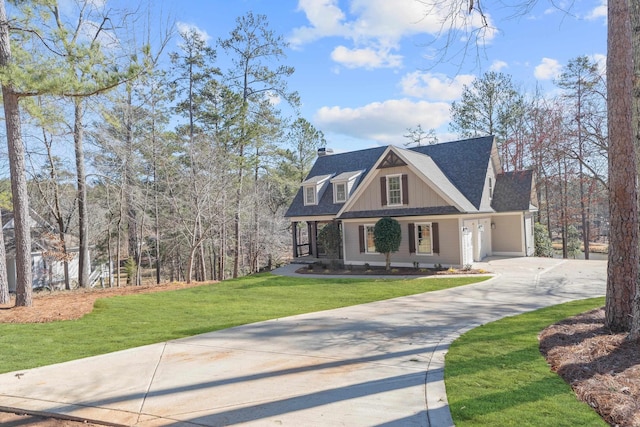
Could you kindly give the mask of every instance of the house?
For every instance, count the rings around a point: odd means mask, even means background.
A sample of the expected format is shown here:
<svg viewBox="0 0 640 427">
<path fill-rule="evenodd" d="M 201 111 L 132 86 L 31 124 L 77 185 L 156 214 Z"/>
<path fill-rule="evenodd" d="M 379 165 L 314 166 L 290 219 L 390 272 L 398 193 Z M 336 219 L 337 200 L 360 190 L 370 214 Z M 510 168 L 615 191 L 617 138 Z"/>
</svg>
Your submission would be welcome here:
<svg viewBox="0 0 640 427">
<path fill-rule="evenodd" d="M 384 265 L 384 255 L 377 253 L 373 241 L 373 227 L 381 217 L 392 217 L 399 221 L 403 230 L 400 250 L 392 255 L 392 265 L 412 267 L 417 263 L 421 266 L 466 266 L 492 255 L 513 256 L 532 256 L 534 252 L 533 215 L 537 208 L 533 171 L 503 172 L 494 137 L 482 137 L 407 149 L 394 146 L 380 147 L 338 154 L 327 154 L 322 150 L 308 176 L 299 190 L 285 215 L 292 223 L 293 257 L 302 256 L 301 248 L 308 247 L 308 254 L 315 259 L 324 254 L 317 240 L 319 230 L 329 222 L 336 221 L 340 224 L 343 238 L 341 252 L 342 262 L 352 265 Z"/>
<path fill-rule="evenodd" d="M 67 259 L 67 266 L 71 283 L 77 286 L 79 269 L 78 260 L 78 246 L 67 247 L 67 254 L 62 254 L 60 242 L 57 231 L 33 210 L 30 213 L 30 224 L 32 245 L 31 256 L 33 289 L 39 289 L 44 287 L 64 289 L 64 259 Z M 7 278 L 10 292 L 16 292 L 16 273 L 14 221 L 12 212 L 2 211 L 2 228 L 6 252 Z M 67 246 L 74 240 L 70 236 L 66 236 Z"/>
</svg>

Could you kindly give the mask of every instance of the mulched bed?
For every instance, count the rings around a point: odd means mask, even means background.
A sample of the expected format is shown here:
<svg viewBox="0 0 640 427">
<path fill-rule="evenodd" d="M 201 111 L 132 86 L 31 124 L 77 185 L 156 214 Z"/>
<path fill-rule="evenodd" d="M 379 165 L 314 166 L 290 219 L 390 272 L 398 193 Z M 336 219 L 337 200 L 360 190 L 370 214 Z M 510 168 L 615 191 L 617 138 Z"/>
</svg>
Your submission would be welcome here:
<svg viewBox="0 0 640 427">
<path fill-rule="evenodd" d="M 94 302 L 98 298 L 173 290 L 181 289 L 206 284 L 201 282 L 192 282 L 188 284 L 181 282 L 172 282 L 155 285 L 127 286 L 108 288 L 77 289 L 70 291 L 42 291 L 33 293 L 33 307 L 14 307 L 15 301 L 15 295 L 11 294 L 11 302 L 7 304 L 0 304 L 0 323 L 43 323 L 61 320 L 69 320 L 78 319 L 92 311 Z"/>
<path fill-rule="evenodd" d="M 626 339 L 626 334 L 613 334 L 604 327 L 605 310 L 601 308 L 567 319 L 549 327 L 540 334 L 540 350 L 553 370 L 563 377 L 567 383 L 571 385 L 578 398 L 593 407 L 610 425 L 624 427 L 640 427 L 640 341 L 631 342 Z"/>
<path fill-rule="evenodd" d="M 480 269 L 456 269 L 452 268 L 446 269 L 422 268 L 396 267 L 391 268 L 391 270 L 387 270 L 383 267 L 378 266 L 364 267 L 360 266 L 342 267 L 335 268 L 329 265 L 310 264 L 295 270 L 299 274 L 313 274 L 336 275 L 357 275 L 386 276 L 402 276 L 406 275 L 425 276 L 460 275 L 465 274 L 491 274 L 490 272 Z"/>
</svg>

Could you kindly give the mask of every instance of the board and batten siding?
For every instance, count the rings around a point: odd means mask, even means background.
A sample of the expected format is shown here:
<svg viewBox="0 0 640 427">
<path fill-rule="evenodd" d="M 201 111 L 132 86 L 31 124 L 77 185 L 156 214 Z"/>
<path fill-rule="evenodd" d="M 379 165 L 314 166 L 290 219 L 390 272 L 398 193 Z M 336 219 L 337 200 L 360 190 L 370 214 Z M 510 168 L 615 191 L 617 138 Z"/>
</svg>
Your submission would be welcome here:
<svg viewBox="0 0 640 427">
<path fill-rule="evenodd" d="M 453 266 L 460 266 L 460 243 L 458 219 L 440 219 L 436 216 L 427 218 L 397 219 L 401 226 L 402 238 L 399 251 L 391 254 L 391 265 L 401 267 L 412 267 L 414 262 L 419 262 L 421 267 L 431 267 L 435 264 L 440 264 L 446 267 Z M 345 248 L 345 264 L 360 265 L 367 263 L 371 265 L 385 265 L 385 255 L 379 254 L 360 253 L 360 246 L 359 225 L 374 225 L 379 218 L 372 219 L 352 220 L 343 222 L 343 232 Z M 428 255 L 411 254 L 409 247 L 409 224 L 428 223 L 438 223 L 440 254 Z"/>
<path fill-rule="evenodd" d="M 399 175 L 406 174 L 408 178 L 408 204 L 403 207 L 424 207 L 445 206 L 450 205 L 421 179 L 406 167 L 394 167 L 377 170 L 375 176 L 369 185 L 354 203 L 350 210 L 353 211 L 365 211 L 382 209 L 386 209 L 386 206 L 382 206 L 380 178 L 389 175 Z"/>
<path fill-rule="evenodd" d="M 484 184 L 482 196 L 480 207 L 480 211 L 492 211 L 492 193 L 495 189 L 496 181 L 496 175 L 493 163 L 489 159 L 488 170 Z"/>
</svg>

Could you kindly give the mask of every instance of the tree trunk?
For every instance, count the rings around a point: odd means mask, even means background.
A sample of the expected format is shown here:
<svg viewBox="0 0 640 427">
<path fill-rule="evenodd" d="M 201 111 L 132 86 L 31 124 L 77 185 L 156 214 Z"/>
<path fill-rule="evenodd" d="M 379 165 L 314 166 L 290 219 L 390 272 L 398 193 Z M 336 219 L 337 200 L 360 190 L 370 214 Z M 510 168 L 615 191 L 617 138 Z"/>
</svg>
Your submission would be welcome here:
<svg viewBox="0 0 640 427">
<path fill-rule="evenodd" d="M 6 257 L 4 240 L 4 236 L 2 230 L 2 225 L 0 221 L 0 304 L 6 304 L 10 302 L 10 296 L 8 287 L 8 283 L 6 263 Z M 1 215 L 1 209 L 0 212 Z"/>
<path fill-rule="evenodd" d="M 157 188 L 156 188 L 154 197 L 155 221 L 154 227 L 155 229 L 155 266 L 156 280 L 156 284 L 161 284 L 161 272 L 160 249 L 160 235 L 159 212 L 159 208 L 157 192 Z M 158 187 L 157 186 L 155 175 L 156 171 L 154 165 L 154 186 Z"/>
<path fill-rule="evenodd" d="M 609 179 L 610 237 L 605 314 L 606 326 L 614 332 L 630 331 L 632 315 L 632 304 L 638 278 L 638 206 L 636 182 L 636 166 L 632 125 L 632 77 L 633 73 L 631 37 L 631 26 L 628 0 L 608 0 L 607 104 L 608 109 L 609 159 Z"/>
<path fill-rule="evenodd" d="M 21 136 L 21 124 L 19 108 L 19 97 L 10 84 L 3 84 L 2 89 L 9 161 L 11 180 L 12 198 L 14 213 L 15 239 L 16 255 L 15 259 L 16 265 L 16 306 L 32 306 L 32 282 L 30 220 L 26 175 L 24 145 Z M 12 62 L 9 33 L 9 23 L 7 19 L 4 0 L 0 0 L 0 68 L 5 68 Z"/>
<path fill-rule="evenodd" d="M 127 95 L 126 112 L 124 120 L 125 130 L 125 160 L 124 171 L 125 199 L 127 226 L 128 258 L 135 260 L 137 268 L 139 264 L 141 257 L 138 230 L 138 217 L 135 205 L 134 195 L 135 181 L 134 163 L 133 130 L 132 108 L 133 110 L 132 89 L 130 84 L 126 84 L 126 89 Z M 135 280 L 135 285 L 139 285 L 137 274 Z"/>
<path fill-rule="evenodd" d="M 83 102 L 81 98 L 77 98 L 74 101 L 75 124 L 74 122 L 74 144 L 76 161 L 78 202 L 79 230 L 79 260 L 78 281 L 79 287 L 85 288 L 89 286 L 89 277 L 90 273 L 89 254 L 88 217 L 86 182 L 86 175 L 84 161 L 83 143 L 84 131 L 82 120 L 83 112 Z"/>
<path fill-rule="evenodd" d="M 632 129 L 635 140 L 634 139 L 636 154 L 636 166 L 638 170 L 637 174 L 640 178 L 640 3 L 633 0 L 630 4 L 631 30 L 632 32 L 632 51 L 634 68 L 633 73 L 633 98 L 632 103 L 633 107 L 632 120 Z M 635 297 L 633 301 L 632 312 L 632 323 L 630 329 L 629 339 L 634 340 L 640 339 L 640 281 L 636 283 Z M 638 207 L 640 213 L 640 194 L 639 192 Z M 640 237 L 638 243 L 640 246 Z"/>
<path fill-rule="evenodd" d="M 238 187 L 236 191 L 236 200 L 234 216 L 234 251 L 233 278 L 237 278 L 239 273 L 240 253 L 240 211 L 242 207 L 242 186 L 243 182 L 244 154 L 244 149 L 242 145 L 240 148 L 240 163 L 238 173 L 238 181 L 237 183 Z"/>
<path fill-rule="evenodd" d="M 581 126 L 581 122 L 579 120 L 579 137 L 578 135 L 579 143 L 579 188 L 580 196 L 581 218 L 583 238 L 584 254 L 585 260 L 589 260 L 590 250 L 589 244 L 590 236 L 589 206 L 585 199 L 586 198 L 584 182 L 585 178 L 583 168 L 583 146 Z"/>
</svg>

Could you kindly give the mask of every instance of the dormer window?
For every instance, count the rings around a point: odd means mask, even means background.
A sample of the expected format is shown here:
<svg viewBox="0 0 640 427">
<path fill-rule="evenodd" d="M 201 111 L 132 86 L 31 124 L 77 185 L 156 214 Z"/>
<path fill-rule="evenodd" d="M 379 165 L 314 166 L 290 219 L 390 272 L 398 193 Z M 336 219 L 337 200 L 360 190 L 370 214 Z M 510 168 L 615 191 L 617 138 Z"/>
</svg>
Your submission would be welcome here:
<svg viewBox="0 0 640 427">
<path fill-rule="evenodd" d="M 342 203 L 346 202 L 347 196 L 347 184 L 345 183 L 335 183 L 334 186 L 334 192 L 335 202 L 338 203 Z"/>
<path fill-rule="evenodd" d="M 308 187 L 304 187 L 304 193 L 305 195 L 304 200 L 304 204 L 307 205 L 315 205 L 317 204 L 316 199 L 316 187 L 314 186 L 306 186 Z"/>
<path fill-rule="evenodd" d="M 362 171 L 352 171 L 341 173 L 332 179 L 330 180 L 333 185 L 333 203 L 345 203 L 348 199 L 351 193 L 355 183 L 362 173 Z"/>
<path fill-rule="evenodd" d="M 303 198 L 304 206 L 318 205 L 326 188 L 331 175 L 321 175 L 319 176 L 314 176 L 302 182 Z"/>
</svg>

